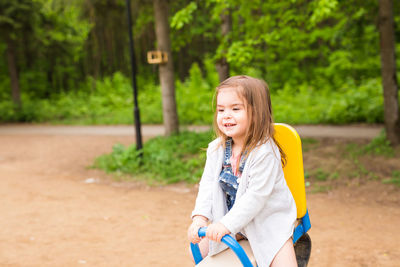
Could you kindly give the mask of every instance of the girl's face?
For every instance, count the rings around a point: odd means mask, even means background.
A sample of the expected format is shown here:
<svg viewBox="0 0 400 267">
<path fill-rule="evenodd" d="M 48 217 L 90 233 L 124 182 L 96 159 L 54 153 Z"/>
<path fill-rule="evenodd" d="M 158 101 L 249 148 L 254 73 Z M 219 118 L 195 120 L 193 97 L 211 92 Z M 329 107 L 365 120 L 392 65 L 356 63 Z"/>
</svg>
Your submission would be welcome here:
<svg viewBox="0 0 400 267">
<path fill-rule="evenodd" d="M 234 142 L 242 144 L 244 141 L 247 129 L 249 124 L 248 119 L 246 108 L 247 104 L 243 98 L 240 98 L 237 92 L 234 88 L 224 88 L 219 90 L 217 98 L 217 124 L 219 129 L 227 136 L 232 138 Z"/>
</svg>

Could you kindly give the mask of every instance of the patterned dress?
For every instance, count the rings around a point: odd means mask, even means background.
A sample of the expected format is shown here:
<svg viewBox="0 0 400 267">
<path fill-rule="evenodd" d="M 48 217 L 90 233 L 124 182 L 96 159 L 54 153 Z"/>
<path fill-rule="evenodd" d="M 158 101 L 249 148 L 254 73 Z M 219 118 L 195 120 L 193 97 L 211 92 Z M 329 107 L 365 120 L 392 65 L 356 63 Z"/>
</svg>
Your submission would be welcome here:
<svg viewBox="0 0 400 267">
<path fill-rule="evenodd" d="M 226 142 L 224 158 L 223 167 L 221 172 L 219 176 L 219 182 L 222 189 L 226 196 L 226 200 L 228 209 L 228 211 L 231 209 L 235 202 L 238 185 L 240 181 L 240 177 L 244 167 L 246 161 L 245 154 L 241 156 L 241 158 L 238 172 L 236 177 L 232 168 L 231 158 L 232 156 L 232 141 L 230 137 Z"/>
</svg>

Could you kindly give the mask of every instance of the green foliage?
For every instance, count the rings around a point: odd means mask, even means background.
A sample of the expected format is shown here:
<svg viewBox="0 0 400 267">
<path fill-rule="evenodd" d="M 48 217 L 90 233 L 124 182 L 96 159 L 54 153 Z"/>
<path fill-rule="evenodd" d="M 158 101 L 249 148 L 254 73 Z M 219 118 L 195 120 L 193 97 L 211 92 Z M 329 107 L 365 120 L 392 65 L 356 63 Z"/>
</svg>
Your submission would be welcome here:
<svg viewBox="0 0 400 267">
<path fill-rule="evenodd" d="M 332 190 L 332 186 L 328 185 L 316 185 L 312 188 L 311 193 L 325 193 Z"/>
<path fill-rule="evenodd" d="M 4 1 L 4 0 L 0 2 L 0 30 L 3 34 L 10 35 L 11 38 L 16 38 L 17 31 L 30 26 L 35 20 L 37 9 L 39 8 L 38 1 L 25 0 L 15 1 Z"/>
<path fill-rule="evenodd" d="M 174 33 L 180 41 L 174 41 L 173 47 L 175 51 L 197 48 L 199 41 L 196 37 L 201 35 L 208 45 L 204 53 L 213 53 L 215 59 L 225 55 L 233 73 L 244 73 L 250 66 L 261 71 L 263 78 L 267 79 L 273 88 L 283 88 L 287 82 L 293 87 L 305 82 L 318 90 L 321 86 L 333 91 L 349 79 L 360 83 L 367 77 L 372 78 L 379 77 L 380 73 L 379 48 L 379 39 L 376 22 L 378 3 L 372 0 L 361 1 L 355 0 L 345 1 L 319 0 L 263 1 L 225 0 L 223 1 L 207 0 L 203 6 L 197 6 L 196 1 L 179 1 L 175 8 L 179 7 L 173 19 L 175 26 L 179 20 L 179 30 Z M 221 20 L 220 16 L 224 12 L 230 12 L 232 19 L 232 30 L 226 38 L 222 38 L 219 32 L 214 30 L 220 28 Z M 395 5 L 396 12 L 400 8 Z M 399 16 L 395 15 L 396 22 Z M 204 51 L 204 48 L 196 50 Z"/>
<path fill-rule="evenodd" d="M 329 175 L 329 173 L 325 172 L 323 169 L 319 168 L 318 168 L 315 173 L 314 175 L 315 175 L 316 180 L 321 181 L 326 181 L 328 179 Z"/>
<path fill-rule="evenodd" d="M 114 146 L 111 154 L 101 156 L 96 159 L 94 166 L 105 170 L 111 173 L 128 174 L 137 177 L 141 177 L 151 182 L 166 183 L 173 183 L 181 181 L 192 183 L 197 182 L 201 176 L 205 161 L 206 155 L 204 150 L 212 139 L 212 133 L 208 132 L 202 133 L 184 132 L 179 135 L 175 135 L 168 137 L 158 137 L 148 140 L 143 149 L 143 158 L 140 159 L 134 145 L 125 148 L 123 145 L 118 144 Z"/>
<path fill-rule="evenodd" d="M 202 3 L 191 0 L 177 0 L 170 3 L 171 15 L 170 19 L 174 65 L 181 79 L 176 84 L 177 109 L 183 124 L 208 124 L 212 121 L 214 88 L 219 83 L 214 64 L 216 59 L 226 57 L 230 65 L 230 75 L 245 74 L 264 79 L 270 84 L 275 121 L 291 123 L 328 123 L 339 124 L 356 122 L 383 123 L 383 101 L 380 74 L 379 36 L 377 28 L 378 1 L 369 0 L 362 1 L 312 0 L 261 1 L 229 0 L 207 0 Z M 5 54 L 7 50 L 6 38 L 11 37 L 15 42 L 15 46 L 23 104 L 21 111 L 17 114 L 10 101 L 10 83 L 6 58 L 0 61 L 0 121 L 21 121 L 94 124 L 132 123 L 132 96 L 130 82 L 126 77 L 129 73 L 128 37 L 126 33 L 125 1 L 77 0 L 0 1 L 0 54 Z M 155 48 L 154 15 L 151 1 L 132 0 L 134 23 L 133 27 L 138 66 L 139 102 L 142 121 L 146 123 L 162 123 L 160 86 L 154 83 L 157 79 L 157 69 L 146 63 L 146 52 Z M 222 12 L 230 12 L 232 19 L 232 31 L 224 38 L 220 35 Z M 400 2 L 394 1 L 394 19 L 397 26 L 400 22 Z M 396 27 L 396 49 L 400 52 L 400 30 Z"/>
<path fill-rule="evenodd" d="M 17 113 L 13 110 L 9 110 L 9 105 L 0 105 L 0 113 L 7 113 L 8 117 L 1 118 L 5 121 L 21 121 L 44 122 L 48 121 L 56 123 L 101 124 L 131 124 L 133 121 L 133 108 L 132 91 L 129 80 L 120 73 L 115 73 L 112 77 L 108 77 L 100 81 L 96 81 L 89 77 L 84 85 L 82 83 L 82 89 L 75 92 L 63 93 L 52 97 L 48 99 L 32 99 L 26 94 L 22 95 L 23 106 L 21 112 Z M 160 112 L 154 113 L 161 108 L 160 100 L 154 101 L 157 95 L 153 94 L 154 98 L 143 94 L 140 100 L 144 107 L 142 111 L 145 119 L 149 122 L 160 121 Z M 152 91 L 155 86 L 149 85 L 147 89 Z"/>
<path fill-rule="evenodd" d="M 197 4 L 194 2 L 190 2 L 186 7 L 182 9 L 175 13 L 171 20 L 171 28 L 179 30 L 180 29 L 186 24 L 188 24 L 192 21 L 193 17 L 193 13 L 197 8 Z"/>
<path fill-rule="evenodd" d="M 329 17 L 337 8 L 338 4 L 338 0 L 320 0 L 312 2 L 313 8 L 313 13 L 310 18 L 310 22 L 315 26 L 318 23 Z"/>
<path fill-rule="evenodd" d="M 339 173 L 337 172 L 333 172 L 330 176 L 329 178 L 333 180 L 335 180 L 339 178 Z"/>
<path fill-rule="evenodd" d="M 204 78 L 198 65 L 195 62 L 190 69 L 190 77 L 183 83 L 178 81 L 176 85 L 179 118 L 185 123 L 194 124 L 210 124 L 213 119 L 213 105 L 212 101 L 214 93 L 214 88 L 215 80 L 219 77 L 210 75 Z M 206 68 L 214 67 L 210 63 L 206 64 Z"/>
<path fill-rule="evenodd" d="M 88 23 L 80 18 L 80 9 L 75 5 L 53 0 L 42 0 L 24 1 L 0 1 L 0 28 L 1 36 L 7 43 L 7 47 L 12 46 L 16 54 L 20 89 L 24 93 L 34 98 L 46 98 L 53 94 L 60 93 L 76 87 L 83 75 L 77 68 L 83 57 L 83 50 L 90 28 Z M 8 72 L 7 66 L 0 64 L 0 72 Z M 1 92 L 7 88 L 0 88 Z"/>
<path fill-rule="evenodd" d="M 323 182 L 330 180 L 335 180 L 339 178 L 339 173 L 336 171 L 332 173 L 330 173 L 321 168 L 316 168 L 318 169 L 313 170 L 311 176 L 312 177 L 314 177 L 316 181 Z M 310 177 L 310 173 L 306 172 L 305 177 L 306 179 Z"/>
<path fill-rule="evenodd" d="M 383 129 L 382 132 L 370 142 L 369 143 L 365 145 L 360 147 L 359 145 L 353 144 L 349 144 L 347 147 L 347 151 L 351 157 L 356 159 L 358 156 L 367 154 L 372 155 L 388 157 L 394 157 L 395 153 L 394 149 L 390 144 L 386 137 L 386 133 Z"/>
<path fill-rule="evenodd" d="M 319 141 L 315 139 L 311 138 L 304 138 L 301 140 L 302 146 L 302 151 L 305 152 L 306 152 L 318 146 L 319 145 Z"/>
<path fill-rule="evenodd" d="M 271 95 L 275 121 L 285 121 L 293 124 L 302 123 L 316 123 L 321 122 L 338 124 L 356 122 L 383 122 L 383 101 L 381 85 L 379 79 L 371 79 L 358 86 L 353 82 L 349 82 L 336 90 L 332 91 L 327 89 L 319 88 L 318 89 L 308 85 L 301 85 L 296 89 L 288 85 L 281 90 L 277 91 L 273 90 Z"/>
<path fill-rule="evenodd" d="M 397 186 L 398 187 L 400 187 L 400 171 L 398 170 L 394 170 L 392 173 L 392 178 L 387 179 L 383 180 L 383 183 L 388 184 L 393 184 Z"/>
<path fill-rule="evenodd" d="M 171 36 L 174 36 L 171 41 L 172 45 L 172 49 L 178 57 L 182 57 L 181 53 L 185 52 L 187 56 L 184 59 L 180 58 L 180 62 L 185 61 L 187 70 L 195 61 L 203 61 L 205 54 L 210 53 L 215 54 L 216 40 L 219 32 L 214 30 L 220 25 L 214 20 L 210 19 L 210 7 L 204 4 L 198 5 L 197 1 L 179 0 L 176 1 L 172 1 L 170 5 L 172 10 L 174 11 L 170 22 L 171 28 Z"/>
<path fill-rule="evenodd" d="M 133 120 L 133 102 L 131 84 L 130 80 L 122 74 L 118 72 L 111 76 L 98 81 L 90 77 L 81 85 L 79 90 L 57 94 L 47 99 L 35 99 L 29 94 L 23 92 L 22 97 L 24 104 L 19 114 L 10 108 L 10 101 L 4 101 L 0 102 L 1 121 L 21 121 L 90 124 L 131 124 Z M 304 85 L 294 88 L 287 84 L 282 90 L 275 90 L 271 87 L 271 95 L 275 121 L 293 124 L 304 124 L 331 123 L 340 124 L 358 122 L 378 123 L 383 121 L 383 102 L 379 79 L 370 79 L 358 86 L 349 82 L 335 92 L 327 89 L 316 89 L 310 86 Z M 204 65 L 205 73 L 203 74 L 198 64 L 193 64 L 189 72 L 189 76 L 184 82 L 176 81 L 176 88 L 177 108 L 181 124 L 209 124 L 213 121 L 214 89 L 218 82 L 218 77 L 211 59 L 206 59 Z M 162 108 L 160 87 L 149 79 L 145 79 L 139 76 L 137 82 L 139 90 L 139 104 L 142 123 L 162 123 Z M 259 73 L 250 68 L 250 74 L 259 78 Z M 7 80 L 3 80 L 3 85 L 8 86 Z M 28 82 L 30 80 L 26 77 L 21 80 Z"/>
<path fill-rule="evenodd" d="M 388 157 L 393 157 L 395 154 L 393 147 L 390 144 L 386 137 L 386 133 L 383 129 L 382 132 L 368 144 L 363 148 L 363 152 L 374 155 L 382 155 Z"/>
</svg>

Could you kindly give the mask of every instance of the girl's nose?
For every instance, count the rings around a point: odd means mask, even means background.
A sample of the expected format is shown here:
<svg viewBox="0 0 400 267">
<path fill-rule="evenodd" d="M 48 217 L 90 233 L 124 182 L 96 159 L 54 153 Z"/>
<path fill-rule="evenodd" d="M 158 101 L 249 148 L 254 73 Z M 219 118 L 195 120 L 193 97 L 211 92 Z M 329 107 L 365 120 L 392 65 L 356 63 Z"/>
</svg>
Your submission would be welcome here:
<svg viewBox="0 0 400 267">
<path fill-rule="evenodd" d="M 225 111 L 223 115 L 224 118 L 231 118 L 231 112 L 227 111 Z"/>
</svg>

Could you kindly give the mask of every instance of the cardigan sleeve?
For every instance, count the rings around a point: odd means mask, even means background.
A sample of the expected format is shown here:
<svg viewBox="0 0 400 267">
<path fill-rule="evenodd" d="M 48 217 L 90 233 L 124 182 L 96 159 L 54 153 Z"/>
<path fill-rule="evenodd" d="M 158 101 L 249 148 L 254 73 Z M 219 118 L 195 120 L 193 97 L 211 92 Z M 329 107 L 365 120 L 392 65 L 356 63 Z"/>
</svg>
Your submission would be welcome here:
<svg viewBox="0 0 400 267">
<path fill-rule="evenodd" d="M 212 211 L 211 213 L 212 205 L 212 188 L 214 180 L 213 176 L 215 168 L 215 163 L 211 155 L 214 151 L 210 144 L 207 150 L 207 157 L 205 166 L 202 177 L 199 184 L 199 189 L 194 209 L 191 216 L 192 218 L 196 215 L 200 215 L 204 216 L 210 220 L 212 220 Z"/>
<path fill-rule="evenodd" d="M 272 151 L 265 153 L 257 153 L 256 157 L 249 167 L 248 177 L 249 181 L 246 191 L 240 198 L 236 200 L 235 204 L 232 208 L 220 221 L 231 233 L 236 233 L 245 227 L 265 206 L 273 190 L 276 181 L 281 172 L 281 164 L 279 160 Z"/>
</svg>

